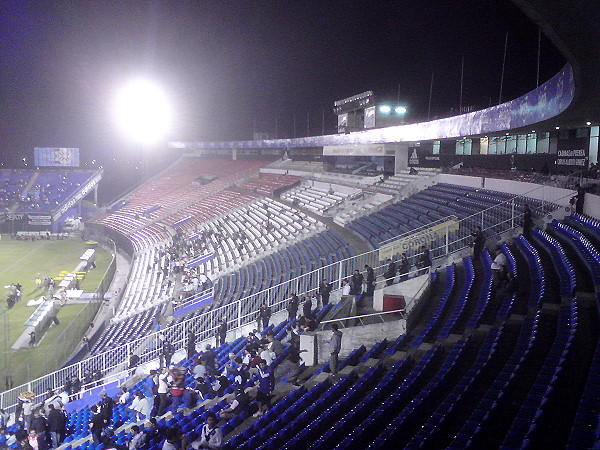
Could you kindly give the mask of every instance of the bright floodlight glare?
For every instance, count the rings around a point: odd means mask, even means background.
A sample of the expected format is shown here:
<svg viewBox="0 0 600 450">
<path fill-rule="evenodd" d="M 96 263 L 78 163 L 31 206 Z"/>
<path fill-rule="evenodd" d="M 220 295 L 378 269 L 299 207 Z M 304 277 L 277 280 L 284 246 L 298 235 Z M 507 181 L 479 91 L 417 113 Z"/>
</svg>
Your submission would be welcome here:
<svg viewBox="0 0 600 450">
<path fill-rule="evenodd" d="M 157 86 L 147 80 L 135 80 L 124 86 L 118 93 L 116 104 L 116 112 L 117 122 L 123 131 L 133 139 L 144 144 L 150 144 L 156 142 L 165 136 L 171 121 L 171 108 L 163 91 Z"/>
<path fill-rule="evenodd" d="M 379 107 L 380 112 L 384 113 L 388 113 L 391 112 L 391 107 L 387 105 L 383 105 Z"/>
<path fill-rule="evenodd" d="M 403 114 L 407 112 L 407 108 L 402 106 L 397 106 L 394 111 L 395 111 L 396 114 Z"/>
</svg>

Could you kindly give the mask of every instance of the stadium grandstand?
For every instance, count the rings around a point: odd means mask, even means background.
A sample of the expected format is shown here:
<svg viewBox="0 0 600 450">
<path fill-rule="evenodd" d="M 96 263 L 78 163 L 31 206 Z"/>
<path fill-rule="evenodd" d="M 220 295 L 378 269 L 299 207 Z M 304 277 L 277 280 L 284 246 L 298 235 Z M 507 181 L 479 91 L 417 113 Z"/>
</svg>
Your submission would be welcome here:
<svg viewBox="0 0 600 450">
<path fill-rule="evenodd" d="M 69 228 L 73 226 L 73 218 L 81 218 L 84 211 L 81 201 L 87 197 L 91 198 L 91 202 L 96 202 L 98 185 L 102 178 L 103 170 L 93 171 L 70 168 L 46 167 L 41 166 L 36 170 L 10 169 L 0 169 L 0 203 L 2 210 L 0 217 L 0 228 L 3 233 L 8 233 L 21 237 L 37 235 L 41 232 L 61 233 L 65 227 Z"/>
<path fill-rule="evenodd" d="M 77 229 L 84 239 L 112 246 L 118 266 L 110 288 L 101 296 L 104 304 L 61 369 L 0 392 L 2 442 L 11 448 L 20 448 L 17 436 L 24 426 L 31 430 L 56 408 L 67 413 L 59 432 L 51 427 L 53 448 L 91 450 L 124 446 L 153 450 L 183 446 L 188 440 L 194 448 L 289 449 L 436 448 L 597 448 L 600 438 L 600 199 L 598 162 L 600 85 L 596 79 L 600 45 L 584 45 L 563 17 L 571 17 L 584 37 L 600 40 L 588 21 L 568 14 L 571 6 L 532 0 L 514 0 L 553 40 L 569 62 L 558 74 L 524 96 L 489 108 L 427 122 L 348 130 L 349 120 L 372 107 L 368 92 L 336 103 L 340 133 L 299 138 L 217 142 L 171 142 L 177 155 L 169 165 L 105 207 L 85 215 L 82 199 L 95 194 L 103 173 L 67 167 L 0 171 L 3 232 L 27 238 L 71 230 L 72 219 L 82 217 L 85 225 Z M 596 6 L 582 0 L 575 7 Z"/>
</svg>

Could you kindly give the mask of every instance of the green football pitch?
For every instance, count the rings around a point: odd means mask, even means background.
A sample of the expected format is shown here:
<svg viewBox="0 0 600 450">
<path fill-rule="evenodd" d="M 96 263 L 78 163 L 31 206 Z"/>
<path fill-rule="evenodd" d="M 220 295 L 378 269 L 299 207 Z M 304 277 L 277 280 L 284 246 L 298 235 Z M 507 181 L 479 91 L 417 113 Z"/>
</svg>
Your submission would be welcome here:
<svg viewBox="0 0 600 450">
<path fill-rule="evenodd" d="M 85 243 L 80 239 L 24 241 L 11 240 L 9 235 L 2 235 L 0 242 L 0 372 L 0 391 L 6 388 L 6 377 L 10 376 L 14 385 L 19 385 L 59 368 L 65 362 L 60 360 L 64 354 L 64 346 L 74 347 L 82 336 L 77 336 L 77 342 L 57 342 L 66 335 L 65 331 L 79 316 L 85 304 L 66 304 L 58 313 L 59 325 L 53 325 L 41 338 L 38 346 L 16 350 L 10 348 L 25 330 L 24 322 L 35 310 L 36 306 L 26 307 L 27 300 L 39 298 L 43 294 L 42 290 L 36 290 L 35 280 L 38 275 L 58 278 L 60 271 L 73 271 L 80 262 L 79 258 L 87 248 Z M 90 271 L 80 283 L 80 287 L 86 292 L 94 292 L 103 278 L 112 259 L 112 255 L 101 248 L 97 248 L 96 268 Z M 9 291 L 7 287 L 14 283 L 20 283 L 22 287 L 22 300 L 8 311 L 6 300 Z"/>
</svg>

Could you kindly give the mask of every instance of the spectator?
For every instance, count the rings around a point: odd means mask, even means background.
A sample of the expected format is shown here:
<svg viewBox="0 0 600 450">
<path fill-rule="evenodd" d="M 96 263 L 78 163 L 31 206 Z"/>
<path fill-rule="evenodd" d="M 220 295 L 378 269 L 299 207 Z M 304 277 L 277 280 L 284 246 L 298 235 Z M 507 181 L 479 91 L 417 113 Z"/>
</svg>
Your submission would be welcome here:
<svg viewBox="0 0 600 450">
<path fill-rule="evenodd" d="M 171 385 L 171 407 L 172 411 L 176 411 L 181 403 L 182 403 L 182 399 L 185 388 L 185 369 L 180 366 L 174 366 L 170 371 L 171 376 L 172 380 Z"/>
<path fill-rule="evenodd" d="M 103 390 L 100 393 L 101 402 L 100 400 L 100 413 L 104 418 L 107 425 L 111 422 L 113 414 L 113 409 L 116 403 L 114 399 L 108 396 L 105 390 Z"/>
<path fill-rule="evenodd" d="M 34 416 L 31 422 L 30 430 L 35 430 L 37 434 L 38 438 L 38 443 L 43 443 L 44 447 L 47 441 L 47 437 L 48 423 L 46 418 L 43 414 L 41 409 L 38 409 L 34 412 Z"/>
<path fill-rule="evenodd" d="M 194 391 L 195 389 L 203 400 L 215 397 L 215 393 L 211 385 L 205 381 L 204 377 L 198 377 L 195 381 Z"/>
<path fill-rule="evenodd" d="M 262 347 L 261 348 L 260 358 L 265 361 L 269 367 L 272 364 L 275 354 L 271 352 L 266 345 Z"/>
<path fill-rule="evenodd" d="M 23 403 L 22 406 L 23 416 L 25 424 L 25 429 L 29 430 L 31 427 L 31 422 L 33 418 L 33 403 L 31 399 L 27 398 Z M 16 418 L 18 417 L 17 415 Z"/>
<path fill-rule="evenodd" d="M 157 386 L 155 382 L 157 375 L 157 370 L 151 370 L 149 375 L 144 379 L 143 383 L 144 389 L 145 387 L 145 392 L 149 394 L 149 399 L 148 401 L 150 410 L 152 409 L 154 402 L 154 398 L 157 394 Z"/>
<path fill-rule="evenodd" d="M 299 300 L 296 294 L 292 294 L 287 306 L 288 316 L 288 321 L 291 321 L 296 318 L 298 312 L 299 304 Z"/>
<path fill-rule="evenodd" d="M 163 445 L 162 450 L 185 450 L 188 445 L 187 435 L 186 437 L 181 431 L 181 430 L 175 427 L 171 427 L 166 430 L 165 435 L 166 439 Z"/>
<path fill-rule="evenodd" d="M 73 394 L 77 393 L 81 390 L 82 384 L 80 380 L 77 376 L 73 376 L 71 379 L 71 394 Z"/>
<path fill-rule="evenodd" d="M 362 292 L 362 285 L 364 280 L 364 276 L 362 275 L 358 269 L 357 268 L 351 278 L 351 284 L 350 295 L 360 295 Z"/>
<path fill-rule="evenodd" d="M 366 272 L 366 295 L 370 297 L 372 297 L 374 293 L 375 287 L 375 276 L 374 269 L 368 265 L 365 265 L 364 268 Z"/>
<path fill-rule="evenodd" d="M 165 366 L 168 367 L 171 365 L 172 356 L 174 355 L 175 351 L 174 347 L 173 346 L 168 339 L 163 341 L 161 356 L 164 358 Z"/>
<path fill-rule="evenodd" d="M 127 445 L 128 450 L 135 450 L 143 447 L 145 443 L 146 435 L 140 431 L 139 425 L 133 425 L 130 429 L 132 436 Z"/>
<path fill-rule="evenodd" d="M 288 355 L 286 359 L 282 365 L 285 368 L 283 373 L 287 373 L 286 377 L 288 382 L 294 384 L 298 385 L 298 377 L 303 373 L 302 363 L 303 363 L 301 358 L 300 353 L 307 351 L 305 350 L 300 350 L 297 344 L 292 344 L 289 349 Z"/>
<path fill-rule="evenodd" d="M 61 444 L 64 437 L 66 433 L 67 417 L 63 411 L 56 408 L 51 402 L 48 406 L 48 414 L 47 418 L 48 422 L 48 429 L 52 446 L 52 448 L 56 448 Z"/>
<path fill-rule="evenodd" d="M 182 407 L 190 409 L 195 407 L 197 405 L 198 399 L 198 394 L 192 389 L 188 387 L 186 387 L 183 394 L 182 401 Z"/>
<path fill-rule="evenodd" d="M 303 308 L 303 316 L 308 317 L 308 316 L 312 316 L 312 306 L 313 308 L 312 300 L 309 295 L 305 295 L 304 299 L 305 299 L 302 306 Z"/>
<path fill-rule="evenodd" d="M 266 328 L 268 328 L 271 316 L 271 309 L 269 306 L 268 307 L 264 301 L 259 310 L 259 317 L 263 332 Z"/>
<path fill-rule="evenodd" d="M 584 209 L 585 197 L 586 190 L 578 183 L 576 185 L 576 195 L 571 199 L 571 203 L 575 205 L 575 209 L 576 213 L 581 214 L 583 214 Z"/>
<path fill-rule="evenodd" d="M 203 362 L 198 359 L 196 359 L 196 364 L 193 368 L 192 371 L 192 375 L 194 379 L 198 378 L 199 377 L 203 377 L 207 376 L 207 369 Z"/>
<path fill-rule="evenodd" d="M 141 420 L 143 418 L 148 419 L 151 411 L 149 399 L 140 391 L 135 393 L 134 398 L 132 402 L 131 408 L 134 412 L 134 420 L 137 421 Z"/>
<path fill-rule="evenodd" d="M 130 374 L 131 376 L 134 372 L 140 361 L 140 357 L 134 353 L 132 352 L 129 359 L 129 366 Z"/>
<path fill-rule="evenodd" d="M 493 288 L 499 288 L 500 284 L 504 277 L 507 261 L 506 257 L 503 252 L 501 247 L 496 248 L 496 256 L 491 265 L 491 269 L 493 274 Z"/>
<path fill-rule="evenodd" d="M 302 316 L 298 321 L 298 325 L 300 329 L 304 332 L 308 332 L 315 331 L 317 326 L 317 322 L 316 321 L 312 315 L 308 316 Z"/>
<path fill-rule="evenodd" d="M 90 420 L 90 427 L 93 440 L 94 444 L 100 444 L 102 440 L 102 432 L 105 426 L 105 422 L 104 418 L 100 412 L 98 405 L 93 405 L 91 408 L 92 416 Z"/>
<path fill-rule="evenodd" d="M 36 450 L 46 450 L 47 446 L 44 435 L 38 433 L 34 428 L 31 428 L 28 435 L 27 442 L 31 449 Z"/>
<path fill-rule="evenodd" d="M 129 400 L 131 396 L 131 395 L 128 391 L 126 386 L 124 385 L 122 385 L 120 389 L 121 393 L 121 394 L 119 398 L 118 403 L 125 405 Z"/>
<path fill-rule="evenodd" d="M 196 353 L 196 337 L 193 331 L 194 330 L 189 329 L 187 333 L 187 340 L 186 345 L 187 359 L 189 360 L 193 358 Z"/>
<path fill-rule="evenodd" d="M 277 340 L 272 332 L 271 332 L 267 334 L 267 339 L 269 343 L 269 349 L 277 356 L 281 355 L 283 353 L 284 349 L 283 344 L 278 340 Z"/>
<path fill-rule="evenodd" d="M 158 404 L 157 415 L 160 416 L 165 412 L 167 406 L 168 400 L 168 395 L 170 379 L 170 375 L 167 368 L 163 368 L 162 374 L 157 375 L 156 382 L 157 386 Z"/>
<path fill-rule="evenodd" d="M 338 325 L 334 323 L 331 326 L 333 332 L 332 336 L 328 342 L 328 349 L 330 353 L 330 369 L 332 374 L 336 375 L 338 371 L 338 359 L 341 348 L 342 333 L 339 329 Z"/>
<path fill-rule="evenodd" d="M 421 252 L 417 258 L 416 265 L 418 269 L 417 275 L 422 275 L 427 272 L 427 268 L 431 267 L 432 263 L 429 250 L 426 246 L 421 246 Z"/>
<path fill-rule="evenodd" d="M 160 440 L 164 436 L 166 431 L 164 427 L 159 426 L 155 418 L 150 418 L 147 423 L 147 425 L 144 430 L 144 434 L 146 435 L 146 441 L 155 440 Z"/>
<path fill-rule="evenodd" d="M 219 326 L 217 328 L 217 347 L 224 345 L 226 341 L 226 338 L 228 327 L 226 319 L 222 319 Z"/>
<path fill-rule="evenodd" d="M 329 304 L 330 292 L 331 294 L 332 287 L 330 283 L 326 280 L 322 280 L 320 284 L 319 285 L 318 291 L 321 298 L 322 303 L 323 307 L 324 307 Z"/>
<path fill-rule="evenodd" d="M 386 270 L 383 275 L 386 280 L 386 286 L 389 286 L 393 284 L 395 275 L 397 270 L 396 264 L 392 259 L 388 259 L 387 261 L 388 265 Z"/>
<path fill-rule="evenodd" d="M 203 361 L 209 374 L 212 372 L 215 366 L 216 356 L 210 344 L 207 344 L 203 353 L 200 359 Z"/>
<path fill-rule="evenodd" d="M 221 448 L 223 441 L 223 437 L 222 430 L 218 427 L 216 415 L 212 412 L 209 411 L 206 415 L 206 423 L 202 426 L 199 438 L 191 443 L 191 447 L 196 450 L 203 449 L 216 449 Z"/>
<path fill-rule="evenodd" d="M 222 421 L 221 426 L 228 420 L 234 417 L 247 410 L 250 404 L 250 398 L 241 385 L 236 390 L 236 394 L 228 406 L 220 411 L 219 415 Z"/>
<path fill-rule="evenodd" d="M 401 257 L 398 271 L 400 276 L 400 281 L 406 281 L 408 278 L 408 274 L 410 270 L 410 263 L 407 258 L 406 253 L 402 253 Z"/>
<path fill-rule="evenodd" d="M 483 250 L 485 243 L 485 238 L 481 228 L 481 226 L 477 226 L 475 231 L 471 234 L 474 238 L 473 243 L 473 255 L 474 259 L 477 259 Z"/>
<path fill-rule="evenodd" d="M 348 280 L 346 279 L 345 278 L 342 282 L 342 296 L 345 296 L 350 295 L 351 290 L 351 286 Z"/>
<path fill-rule="evenodd" d="M 213 388 L 216 393 L 217 396 L 221 396 L 225 394 L 225 390 L 229 387 L 230 383 L 228 377 L 224 375 L 219 375 L 221 376 L 218 376 L 213 384 Z"/>
<path fill-rule="evenodd" d="M 239 359 L 239 367 L 235 371 L 233 375 L 234 379 L 234 383 L 238 386 L 245 386 L 245 385 L 249 378 L 248 363 L 242 363 L 241 358 L 237 358 Z"/>
<path fill-rule="evenodd" d="M 259 404 L 259 410 L 254 415 L 255 418 L 261 416 L 271 407 L 271 396 L 274 386 L 274 381 L 272 372 L 267 365 L 266 361 L 262 359 L 259 365 L 257 385 L 258 387 L 256 395 L 256 399 Z"/>
</svg>

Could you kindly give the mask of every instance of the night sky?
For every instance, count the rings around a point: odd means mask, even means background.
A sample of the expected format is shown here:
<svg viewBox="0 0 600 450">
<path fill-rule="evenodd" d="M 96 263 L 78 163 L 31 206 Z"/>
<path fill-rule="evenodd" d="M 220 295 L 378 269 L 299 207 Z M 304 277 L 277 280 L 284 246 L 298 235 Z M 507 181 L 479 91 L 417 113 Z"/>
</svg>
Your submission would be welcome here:
<svg viewBox="0 0 600 450">
<path fill-rule="evenodd" d="M 461 59 L 464 55 L 464 81 L 463 104 L 482 108 L 498 102 L 505 34 L 509 32 L 503 100 L 510 100 L 535 88 L 538 28 L 508 0 L 411 0 L 391 2 L 287 1 L 179 0 L 162 1 L 106 0 L 57 1 L 45 0 L 2 0 L 0 7 L 0 159 L 4 167 L 16 167 L 23 156 L 31 161 L 34 146 L 80 147 L 83 163 L 94 160 L 108 168 L 115 158 L 122 168 L 133 156 L 137 146 L 120 134 L 109 110 L 117 88 L 131 78 L 142 75 L 164 86 L 176 109 L 176 122 L 167 140 L 214 140 L 251 138 L 253 130 L 275 133 L 280 137 L 293 137 L 293 121 L 296 117 L 296 136 L 306 135 L 308 113 L 310 135 L 321 134 L 324 111 L 326 133 L 335 132 L 333 101 L 371 89 L 380 100 L 399 100 L 409 108 L 408 121 L 420 121 L 427 117 L 430 83 L 433 72 L 432 115 L 445 115 L 459 104 Z M 542 37 L 540 82 L 555 74 L 565 62 L 547 38 Z"/>
</svg>

